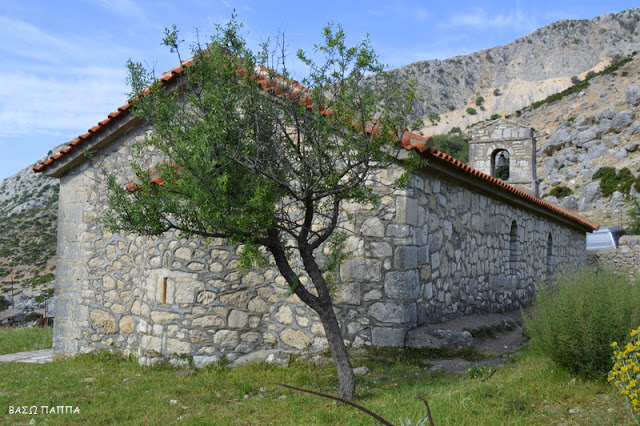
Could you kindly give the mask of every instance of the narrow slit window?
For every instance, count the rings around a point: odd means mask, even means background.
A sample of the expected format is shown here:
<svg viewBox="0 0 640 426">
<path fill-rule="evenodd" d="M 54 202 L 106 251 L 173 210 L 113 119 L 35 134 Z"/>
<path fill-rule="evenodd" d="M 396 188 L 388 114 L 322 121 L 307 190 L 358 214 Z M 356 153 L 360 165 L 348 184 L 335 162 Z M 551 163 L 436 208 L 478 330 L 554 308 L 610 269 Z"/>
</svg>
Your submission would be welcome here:
<svg viewBox="0 0 640 426">
<path fill-rule="evenodd" d="M 550 232 L 548 236 L 546 255 L 546 265 L 547 273 L 549 277 L 553 274 L 554 265 L 553 250 L 553 245 L 552 236 Z"/>
<path fill-rule="evenodd" d="M 518 228 L 517 224 L 515 220 L 513 220 L 511 225 L 509 239 L 509 258 L 510 268 L 514 271 L 518 269 L 518 265 L 521 253 L 520 252 L 520 242 L 518 236 Z"/>
<path fill-rule="evenodd" d="M 167 285 L 168 279 L 167 277 L 163 277 L 162 284 L 162 304 L 166 304 L 167 302 Z"/>
</svg>

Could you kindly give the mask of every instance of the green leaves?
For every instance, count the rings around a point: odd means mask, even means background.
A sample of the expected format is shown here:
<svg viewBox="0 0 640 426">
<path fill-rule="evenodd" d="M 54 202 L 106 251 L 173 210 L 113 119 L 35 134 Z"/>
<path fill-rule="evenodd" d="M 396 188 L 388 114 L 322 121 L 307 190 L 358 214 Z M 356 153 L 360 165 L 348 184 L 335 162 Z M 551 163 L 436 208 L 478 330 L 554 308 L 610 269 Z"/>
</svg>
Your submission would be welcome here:
<svg viewBox="0 0 640 426">
<path fill-rule="evenodd" d="M 394 86 L 391 76 L 383 73 L 375 80 L 366 77 L 384 70 L 368 39 L 349 47 L 342 27 L 330 23 L 323 31 L 323 42 L 315 46 L 315 55 L 311 57 L 299 50 L 298 57 L 308 68 L 303 87 L 288 77 L 285 51 L 265 44 L 258 56 L 248 49 L 240 33 L 242 26 L 233 17 L 229 23 L 218 27 L 208 46 L 192 45 L 194 55 L 179 75 L 164 88 L 140 63 L 128 62 L 132 94 L 141 95 L 134 103 L 134 114 L 146 120 L 153 132 L 134 146 L 138 159 L 130 166 L 136 178 L 124 183 L 108 172 L 111 195 L 107 222 L 110 226 L 148 234 L 158 234 L 174 228 L 187 235 L 222 236 L 245 245 L 247 262 L 258 260 L 255 249 L 258 245 L 283 244 L 272 235 L 287 235 L 298 249 L 306 245 L 316 246 L 327 240 L 337 225 L 340 203 L 344 200 L 365 200 L 373 195 L 365 183 L 372 170 L 386 166 L 397 150 L 398 129 L 406 128 L 405 113 L 413 98 L 412 86 Z M 179 53 L 182 41 L 175 26 L 165 31 L 164 43 L 172 53 Z M 273 65 L 272 70 L 259 66 L 258 59 Z"/>
</svg>

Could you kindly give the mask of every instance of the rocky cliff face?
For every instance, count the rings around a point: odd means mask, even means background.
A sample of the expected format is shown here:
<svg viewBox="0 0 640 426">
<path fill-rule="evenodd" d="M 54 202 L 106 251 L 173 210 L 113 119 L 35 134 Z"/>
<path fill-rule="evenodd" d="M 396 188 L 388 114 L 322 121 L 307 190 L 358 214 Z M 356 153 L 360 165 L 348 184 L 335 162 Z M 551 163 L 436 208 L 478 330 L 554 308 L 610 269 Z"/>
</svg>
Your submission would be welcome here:
<svg viewBox="0 0 640 426">
<path fill-rule="evenodd" d="M 0 182 L 0 310 L 12 305 L 26 312 L 44 309 L 44 300 L 51 296 L 54 280 L 56 244 L 58 184 L 57 180 L 33 173 L 30 166 Z"/>
<path fill-rule="evenodd" d="M 640 59 L 637 54 L 632 60 L 612 73 L 598 76 L 590 80 L 588 87 L 561 99 L 524 112 L 517 118 L 518 122 L 533 127 L 537 133 L 538 146 L 537 161 L 542 194 L 549 193 L 555 188 L 566 187 L 574 191 L 571 195 L 554 198 L 563 206 L 578 211 L 583 215 L 603 225 L 626 225 L 628 221 L 626 200 L 640 195 L 640 185 L 620 186 L 608 195 L 606 185 L 601 178 L 594 179 L 594 175 L 601 167 L 611 167 L 619 173 L 625 168 L 629 169 L 628 183 L 640 176 Z"/>
<path fill-rule="evenodd" d="M 418 100 L 414 117 L 422 122 L 421 130 L 426 134 L 440 134 L 448 132 L 454 126 L 462 128 L 476 121 L 490 118 L 494 114 L 507 115 L 572 85 L 571 76 L 582 78 L 590 71 L 599 71 L 616 59 L 640 49 L 640 9 L 631 9 L 620 13 L 603 15 L 592 20 L 560 21 L 539 29 L 506 45 L 444 60 L 430 60 L 418 62 L 393 70 L 404 78 L 416 79 Z M 468 108 L 474 108 L 475 113 L 466 112 Z"/>
</svg>

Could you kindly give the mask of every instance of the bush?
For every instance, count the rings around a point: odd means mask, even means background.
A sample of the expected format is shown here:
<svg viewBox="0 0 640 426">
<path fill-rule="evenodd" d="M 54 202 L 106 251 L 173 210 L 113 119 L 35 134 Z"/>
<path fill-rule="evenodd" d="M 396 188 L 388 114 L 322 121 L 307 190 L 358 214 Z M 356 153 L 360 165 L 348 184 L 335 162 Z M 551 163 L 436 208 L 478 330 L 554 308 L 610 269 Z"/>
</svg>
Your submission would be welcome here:
<svg viewBox="0 0 640 426">
<path fill-rule="evenodd" d="M 468 164 L 469 156 L 469 147 L 468 143 L 461 134 L 450 134 L 444 135 L 434 135 L 433 137 L 434 147 L 439 150 L 452 156 L 458 160 Z"/>
<path fill-rule="evenodd" d="M 640 186 L 640 177 L 635 179 L 632 173 L 628 168 L 623 168 L 618 171 L 612 167 L 602 167 L 596 171 L 592 178 L 594 180 L 600 179 L 600 185 L 603 197 L 612 195 L 614 191 L 619 191 L 625 194 L 629 194 L 631 188 L 635 183 L 636 191 Z"/>
<path fill-rule="evenodd" d="M 628 211 L 628 215 L 630 219 L 630 223 L 626 228 L 626 232 L 631 235 L 640 235 L 640 203 L 637 198 L 633 198 L 629 200 L 630 206 Z"/>
<path fill-rule="evenodd" d="M 498 96 L 501 95 L 501 92 L 499 88 L 495 88 L 493 92 L 494 96 Z"/>
<path fill-rule="evenodd" d="M 467 114 L 471 115 L 475 115 L 477 112 L 474 108 L 470 107 L 469 106 L 466 110 Z"/>
<path fill-rule="evenodd" d="M 481 106 L 484 102 L 484 98 L 482 96 L 478 96 L 475 101 L 476 106 Z"/>
<path fill-rule="evenodd" d="M 576 76 L 572 76 L 571 79 L 571 83 L 575 85 L 576 84 L 580 83 L 581 80 Z"/>
<path fill-rule="evenodd" d="M 490 119 L 493 120 L 494 120 L 498 119 L 502 117 L 500 114 L 493 114 Z"/>
<path fill-rule="evenodd" d="M 533 312 L 533 318 L 525 317 L 525 327 L 535 347 L 548 356 L 556 363 L 567 368 L 571 371 L 590 378 L 604 378 L 613 365 L 609 344 L 614 341 L 623 341 L 629 329 L 637 327 L 640 323 L 640 283 L 633 285 L 627 278 L 619 276 L 609 270 L 585 269 L 584 270 L 558 277 L 548 284 L 540 286 Z"/>
<path fill-rule="evenodd" d="M 609 374 L 608 381 L 611 382 L 620 389 L 621 394 L 625 395 L 633 410 L 634 414 L 640 416 L 640 399 L 639 395 L 640 391 L 640 327 L 629 332 L 631 339 L 622 349 L 615 341 L 611 345 L 614 349 L 614 354 L 613 358 L 614 364 L 612 369 Z"/>
<path fill-rule="evenodd" d="M 565 186 L 555 186 L 549 193 L 544 195 L 544 197 L 549 196 L 554 196 L 561 199 L 574 193 L 572 189 Z"/>
</svg>

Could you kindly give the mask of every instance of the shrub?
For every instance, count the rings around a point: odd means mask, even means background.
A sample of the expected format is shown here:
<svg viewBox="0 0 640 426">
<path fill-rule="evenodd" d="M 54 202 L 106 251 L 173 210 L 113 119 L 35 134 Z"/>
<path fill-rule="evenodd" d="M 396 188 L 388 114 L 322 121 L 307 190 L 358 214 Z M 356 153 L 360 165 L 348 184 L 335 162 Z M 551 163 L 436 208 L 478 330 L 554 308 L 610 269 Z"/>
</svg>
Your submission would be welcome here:
<svg viewBox="0 0 640 426">
<path fill-rule="evenodd" d="M 632 186 L 636 183 L 636 189 L 640 188 L 640 178 L 634 178 L 632 173 L 627 167 L 623 168 L 618 171 L 612 167 L 602 167 L 596 171 L 592 178 L 594 180 L 600 179 L 600 185 L 603 196 L 610 196 L 614 191 L 619 191 L 625 194 L 629 194 Z"/>
<path fill-rule="evenodd" d="M 494 96 L 498 96 L 501 95 L 501 92 L 499 88 L 495 88 L 493 92 Z"/>
<path fill-rule="evenodd" d="M 614 364 L 609 374 L 608 381 L 611 382 L 620 389 L 621 394 L 625 395 L 633 410 L 634 414 L 640 415 L 640 399 L 639 395 L 640 391 L 640 327 L 631 331 L 630 335 L 631 339 L 624 347 L 624 351 L 615 341 L 611 345 L 614 349 L 614 353 L 613 360 Z"/>
<path fill-rule="evenodd" d="M 591 268 L 560 276 L 539 288 L 532 319 L 525 315 L 525 326 L 534 346 L 549 357 L 556 363 L 574 372 L 590 378 L 603 378 L 613 365 L 610 350 L 610 343 L 614 341 L 623 341 L 629 329 L 640 325 L 640 284 L 633 285 L 628 279 L 617 275 L 610 270 Z"/>
<path fill-rule="evenodd" d="M 626 228 L 627 233 L 631 235 L 640 235 L 640 203 L 637 198 L 633 198 L 629 201 L 630 207 L 628 211 L 628 215 L 630 219 L 630 223 Z"/>
<path fill-rule="evenodd" d="M 482 96 L 478 96 L 475 101 L 476 106 L 481 106 L 484 102 L 484 98 Z"/>
<path fill-rule="evenodd" d="M 440 151 L 444 152 L 465 163 L 468 163 L 469 147 L 468 143 L 461 134 L 453 134 L 451 133 L 446 135 L 434 135 L 433 137 L 434 147 Z"/>
<path fill-rule="evenodd" d="M 572 189 L 565 186 L 555 186 L 549 193 L 544 195 L 544 197 L 549 196 L 554 196 L 561 199 L 574 193 Z"/>
<path fill-rule="evenodd" d="M 500 114 L 493 114 L 490 119 L 493 120 L 494 120 L 498 119 L 502 117 Z"/>
<path fill-rule="evenodd" d="M 470 107 L 469 106 L 466 110 L 467 114 L 471 115 L 475 115 L 477 112 L 474 108 Z"/>
<path fill-rule="evenodd" d="M 575 85 L 576 84 L 580 83 L 580 81 L 579 77 L 575 76 L 572 76 L 571 79 L 571 83 Z"/>
<path fill-rule="evenodd" d="M 455 126 L 453 127 L 452 127 L 448 133 L 451 134 L 458 134 L 462 133 L 460 127 Z"/>
<path fill-rule="evenodd" d="M 428 116 L 429 121 L 434 125 L 441 120 L 438 114 L 436 113 L 429 113 Z"/>
</svg>

